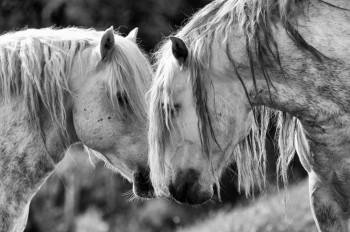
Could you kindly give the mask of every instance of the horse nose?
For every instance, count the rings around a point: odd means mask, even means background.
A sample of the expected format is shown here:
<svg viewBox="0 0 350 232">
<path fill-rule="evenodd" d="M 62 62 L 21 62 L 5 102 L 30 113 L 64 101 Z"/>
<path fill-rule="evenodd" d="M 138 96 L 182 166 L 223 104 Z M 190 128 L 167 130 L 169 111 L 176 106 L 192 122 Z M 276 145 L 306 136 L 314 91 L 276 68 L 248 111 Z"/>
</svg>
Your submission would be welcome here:
<svg viewBox="0 0 350 232">
<path fill-rule="evenodd" d="M 155 197 L 154 193 L 154 189 L 149 178 L 149 170 L 147 169 L 139 169 L 134 173 L 133 188 L 134 192 L 137 196 L 145 198 L 153 198 Z"/>
<path fill-rule="evenodd" d="M 201 204 L 207 202 L 212 197 L 212 193 L 207 191 L 202 191 L 199 183 L 198 182 L 200 174 L 194 169 L 190 169 L 186 171 L 180 171 L 177 175 L 174 183 L 169 184 L 169 191 L 172 196 L 177 202 L 182 203 L 193 205 Z"/>
</svg>

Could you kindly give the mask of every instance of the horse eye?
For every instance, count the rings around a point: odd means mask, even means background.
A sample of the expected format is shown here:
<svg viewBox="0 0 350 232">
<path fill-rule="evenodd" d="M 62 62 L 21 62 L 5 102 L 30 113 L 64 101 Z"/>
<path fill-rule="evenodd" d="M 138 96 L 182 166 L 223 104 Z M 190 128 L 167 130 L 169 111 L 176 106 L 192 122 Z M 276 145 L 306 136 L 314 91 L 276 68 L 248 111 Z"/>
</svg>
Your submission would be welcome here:
<svg viewBox="0 0 350 232">
<path fill-rule="evenodd" d="M 174 104 L 173 107 L 171 107 L 168 105 L 167 104 L 166 109 L 164 109 L 164 105 L 162 102 L 161 105 L 162 114 L 165 115 L 165 112 L 166 110 L 171 117 L 175 116 L 175 114 L 179 111 L 180 107 L 180 104 Z"/>
<path fill-rule="evenodd" d="M 117 93 L 117 97 L 118 103 L 120 106 L 127 106 L 128 104 L 128 99 L 126 95 L 127 94 L 121 93 Z"/>
<path fill-rule="evenodd" d="M 175 115 L 176 112 L 177 114 L 180 108 L 180 104 L 174 104 L 174 107 L 170 109 L 170 113 L 172 116 Z"/>
<path fill-rule="evenodd" d="M 168 112 L 171 116 L 175 116 L 176 113 L 178 113 L 180 106 L 179 104 L 174 104 L 173 107 L 167 106 Z"/>
</svg>

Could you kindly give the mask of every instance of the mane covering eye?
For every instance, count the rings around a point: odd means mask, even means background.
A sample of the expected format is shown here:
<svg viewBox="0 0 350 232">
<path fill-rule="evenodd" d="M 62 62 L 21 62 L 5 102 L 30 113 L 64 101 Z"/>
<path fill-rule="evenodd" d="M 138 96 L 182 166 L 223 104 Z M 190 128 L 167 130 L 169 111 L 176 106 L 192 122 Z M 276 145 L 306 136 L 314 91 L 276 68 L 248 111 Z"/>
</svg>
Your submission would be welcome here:
<svg viewBox="0 0 350 232">
<path fill-rule="evenodd" d="M 172 116 L 171 117 L 175 116 L 176 112 L 177 114 L 180 108 L 180 104 L 174 104 L 173 107 L 169 106 L 169 104 L 167 104 L 166 108 L 164 108 L 164 104 L 162 102 L 161 104 L 162 114 L 165 115 L 165 111 L 169 112 L 168 113 L 168 115 Z"/>
</svg>

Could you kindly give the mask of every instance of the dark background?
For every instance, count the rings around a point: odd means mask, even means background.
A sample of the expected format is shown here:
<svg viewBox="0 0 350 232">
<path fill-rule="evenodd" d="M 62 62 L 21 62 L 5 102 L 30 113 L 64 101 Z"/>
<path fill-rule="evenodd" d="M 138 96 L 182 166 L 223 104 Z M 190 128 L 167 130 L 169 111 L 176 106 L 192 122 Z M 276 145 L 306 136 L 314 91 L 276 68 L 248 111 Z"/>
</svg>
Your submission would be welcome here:
<svg viewBox="0 0 350 232">
<path fill-rule="evenodd" d="M 168 35 L 176 26 L 180 26 L 186 17 L 205 5 L 211 1 L 205 0 L 173 0 L 169 1 L 165 0 L 1 0 L 0 7 L 0 28 L 2 32 L 27 27 L 33 27 L 38 28 L 52 26 L 64 27 L 68 26 L 91 27 L 98 29 L 105 29 L 113 25 L 115 28 L 119 28 L 120 33 L 127 33 L 135 27 L 139 27 L 139 36 L 146 51 L 151 51 L 161 39 L 163 35 Z"/>
<path fill-rule="evenodd" d="M 192 207 L 179 205 L 164 199 L 160 199 L 144 201 L 137 199 L 132 200 L 131 186 L 126 180 L 108 170 L 97 160 L 92 157 L 95 168 L 91 163 L 87 154 L 82 153 L 79 149 L 73 148 L 71 153 L 66 155 L 65 159 L 57 170 L 42 187 L 33 200 L 31 205 L 29 219 L 26 232 L 48 232 L 71 231 L 87 232 L 144 231 L 173 231 L 177 228 L 193 223 L 199 219 L 215 213 L 217 209 L 222 208 L 230 209 L 236 205 L 246 204 L 248 200 L 237 192 L 235 168 L 233 164 L 222 179 L 221 203 L 217 200 L 199 207 Z M 126 34 L 135 27 L 139 27 L 138 41 L 143 49 L 148 52 L 152 52 L 160 41 L 183 24 L 185 19 L 197 10 L 207 4 L 209 0 L 62 0 L 0 0 L 0 32 L 5 33 L 12 30 L 19 30 L 26 27 L 37 28 L 52 26 L 61 27 L 74 26 L 104 30 L 111 26 L 118 29 L 122 34 Z M 268 160 L 268 170 L 269 182 L 272 187 L 276 181 L 275 170 L 276 157 L 273 144 L 268 142 L 269 155 Z M 297 180 L 303 178 L 305 174 L 297 160 L 292 163 L 291 180 Z M 275 129 L 271 128 L 271 138 Z"/>
</svg>

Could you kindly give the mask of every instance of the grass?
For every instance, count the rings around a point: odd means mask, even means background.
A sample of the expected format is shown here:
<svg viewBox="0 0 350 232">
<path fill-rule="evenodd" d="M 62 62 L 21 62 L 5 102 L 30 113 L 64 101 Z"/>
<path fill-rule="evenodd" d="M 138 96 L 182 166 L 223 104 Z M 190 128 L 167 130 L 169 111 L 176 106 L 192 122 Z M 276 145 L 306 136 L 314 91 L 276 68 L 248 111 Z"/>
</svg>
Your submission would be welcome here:
<svg viewBox="0 0 350 232">
<path fill-rule="evenodd" d="M 214 216 L 203 221 L 199 221 L 189 227 L 178 230 L 176 232 L 270 232 L 317 232 L 316 226 L 313 219 L 309 203 L 308 185 L 308 181 L 303 181 L 293 186 L 290 186 L 287 191 L 287 198 L 284 191 L 277 193 L 264 194 L 251 203 L 246 206 L 237 207 L 230 210 L 224 210 L 220 211 Z"/>
</svg>

